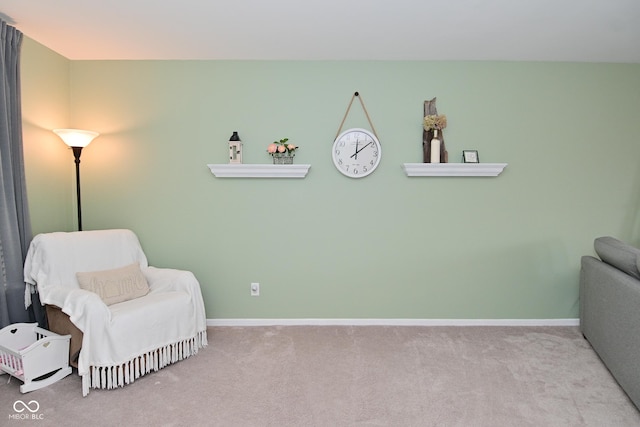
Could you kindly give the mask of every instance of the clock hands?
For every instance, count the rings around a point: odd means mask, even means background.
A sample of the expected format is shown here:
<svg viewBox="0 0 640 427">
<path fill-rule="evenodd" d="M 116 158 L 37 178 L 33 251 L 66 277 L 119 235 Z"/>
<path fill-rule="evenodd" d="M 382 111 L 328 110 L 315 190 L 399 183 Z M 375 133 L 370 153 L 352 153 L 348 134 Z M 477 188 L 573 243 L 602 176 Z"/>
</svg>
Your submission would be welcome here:
<svg viewBox="0 0 640 427">
<path fill-rule="evenodd" d="M 354 158 L 357 160 L 357 154 L 365 148 L 373 143 L 373 141 L 371 141 L 362 147 L 363 148 L 358 149 L 358 140 L 356 143 L 356 152 L 352 155 L 349 157 Z"/>
</svg>

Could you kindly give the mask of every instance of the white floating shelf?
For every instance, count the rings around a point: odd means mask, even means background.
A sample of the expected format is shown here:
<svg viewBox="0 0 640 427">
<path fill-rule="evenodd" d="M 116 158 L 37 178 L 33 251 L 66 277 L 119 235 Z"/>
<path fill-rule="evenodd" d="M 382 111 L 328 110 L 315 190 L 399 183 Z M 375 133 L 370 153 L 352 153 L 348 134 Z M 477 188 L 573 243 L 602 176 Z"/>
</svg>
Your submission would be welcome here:
<svg viewBox="0 0 640 427">
<path fill-rule="evenodd" d="M 305 178 L 310 168 L 311 164 L 293 164 L 285 165 L 263 164 L 207 164 L 213 174 L 219 178 Z"/>
<path fill-rule="evenodd" d="M 428 163 L 404 163 L 402 166 L 407 176 L 412 177 L 439 176 L 477 176 L 475 177 L 487 176 L 494 177 L 499 175 L 507 165 L 506 163 L 440 163 L 436 164 Z"/>
</svg>

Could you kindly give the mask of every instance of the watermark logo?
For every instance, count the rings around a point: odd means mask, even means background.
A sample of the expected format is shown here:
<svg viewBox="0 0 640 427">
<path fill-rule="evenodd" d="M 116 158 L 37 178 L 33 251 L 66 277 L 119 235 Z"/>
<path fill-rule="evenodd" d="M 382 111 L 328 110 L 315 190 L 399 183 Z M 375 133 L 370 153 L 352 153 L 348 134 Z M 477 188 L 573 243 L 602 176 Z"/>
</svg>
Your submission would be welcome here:
<svg viewBox="0 0 640 427">
<path fill-rule="evenodd" d="M 38 413 L 40 406 L 38 401 L 32 400 L 27 403 L 21 400 L 16 400 L 13 405 L 13 409 L 15 413 L 9 415 L 9 419 L 16 420 L 33 420 L 44 419 L 44 415 Z"/>
<path fill-rule="evenodd" d="M 13 403 L 13 408 L 15 412 L 20 413 L 26 410 L 27 410 L 32 413 L 34 413 L 38 411 L 40 406 L 38 402 L 34 400 L 30 400 L 28 404 L 22 401 L 23 400 L 18 400 Z"/>
</svg>

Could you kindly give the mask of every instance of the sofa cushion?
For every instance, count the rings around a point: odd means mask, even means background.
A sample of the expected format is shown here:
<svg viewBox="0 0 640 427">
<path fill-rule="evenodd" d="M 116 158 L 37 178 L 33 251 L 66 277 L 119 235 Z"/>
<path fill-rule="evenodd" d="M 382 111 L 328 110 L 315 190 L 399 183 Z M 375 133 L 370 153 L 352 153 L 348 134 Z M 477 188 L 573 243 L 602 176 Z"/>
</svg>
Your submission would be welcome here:
<svg viewBox="0 0 640 427">
<path fill-rule="evenodd" d="M 138 264 L 134 263 L 127 266 L 115 269 L 90 272 L 81 272 L 75 273 L 81 288 L 98 294 L 106 305 L 110 305 L 134 299 L 148 294 L 150 289 L 148 284 Z"/>
<path fill-rule="evenodd" d="M 629 275 L 634 277 L 640 280 L 640 273 L 639 269 L 640 259 L 640 249 L 636 248 L 610 236 L 595 238 L 594 247 L 595 251 L 602 261 L 615 267 Z"/>
</svg>

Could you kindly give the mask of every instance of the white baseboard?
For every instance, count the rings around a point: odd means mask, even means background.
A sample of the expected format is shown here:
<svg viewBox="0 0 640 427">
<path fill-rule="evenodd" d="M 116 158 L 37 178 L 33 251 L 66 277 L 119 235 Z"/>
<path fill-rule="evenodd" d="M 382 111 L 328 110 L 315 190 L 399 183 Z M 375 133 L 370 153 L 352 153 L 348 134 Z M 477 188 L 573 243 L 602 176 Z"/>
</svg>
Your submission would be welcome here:
<svg viewBox="0 0 640 427">
<path fill-rule="evenodd" d="M 354 319 L 332 319 L 303 318 L 299 319 L 207 319 L 207 326 L 322 326 L 578 326 L 580 320 L 576 318 L 558 319 Z"/>
</svg>

